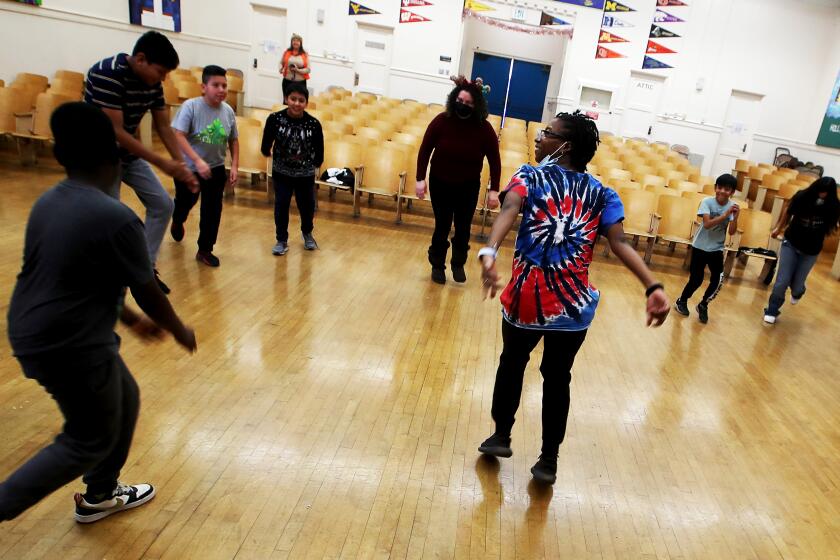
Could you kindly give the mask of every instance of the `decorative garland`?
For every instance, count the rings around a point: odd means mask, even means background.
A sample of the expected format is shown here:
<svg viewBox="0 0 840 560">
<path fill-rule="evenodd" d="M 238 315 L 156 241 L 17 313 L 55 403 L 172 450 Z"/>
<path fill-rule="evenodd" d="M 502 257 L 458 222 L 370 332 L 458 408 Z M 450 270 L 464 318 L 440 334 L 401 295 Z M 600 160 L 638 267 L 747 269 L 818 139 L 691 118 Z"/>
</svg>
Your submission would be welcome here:
<svg viewBox="0 0 840 560">
<path fill-rule="evenodd" d="M 571 38 L 573 35 L 573 28 L 554 29 L 553 26 L 542 26 L 538 27 L 534 26 L 516 24 L 490 17 L 483 16 L 469 9 L 463 9 L 462 19 L 471 18 L 487 24 L 493 26 L 506 30 L 526 33 L 532 35 L 564 35 Z"/>
</svg>

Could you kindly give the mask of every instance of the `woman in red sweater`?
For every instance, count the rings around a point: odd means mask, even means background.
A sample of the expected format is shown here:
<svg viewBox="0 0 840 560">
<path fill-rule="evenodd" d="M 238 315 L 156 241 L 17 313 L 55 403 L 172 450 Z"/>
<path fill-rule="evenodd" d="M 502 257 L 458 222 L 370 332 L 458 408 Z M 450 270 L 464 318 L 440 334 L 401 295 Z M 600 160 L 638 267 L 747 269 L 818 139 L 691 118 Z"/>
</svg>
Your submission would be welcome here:
<svg viewBox="0 0 840 560">
<path fill-rule="evenodd" d="M 480 179 L 484 158 L 489 159 L 491 179 L 488 203 L 491 208 L 498 207 L 498 193 L 501 169 L 498 138 L 487 119 L 488 113 L 480 78 L 473 83 L 460 76 L 454 79 L 456 86 L 449 94 L 445 112 L 440 114 L 429 124 L 418 154 L 416 194 L 422 200 L 427 192 L 426 171 L 431 155 L 431 169 L 428 188 L 435 218 L 435 228 L 427 256 L 432 267 L 431 279 L 437 283 L 444 284 L 446 255 L 450 245 L 448 238 L 454 220 L 455 233 L 452 238 L 452 252 L 451 263 L 453 279 L 457 282 L 466 282 L 464 267 L 469 249 L 470 230 L 480 191 Z"/>
</svg>

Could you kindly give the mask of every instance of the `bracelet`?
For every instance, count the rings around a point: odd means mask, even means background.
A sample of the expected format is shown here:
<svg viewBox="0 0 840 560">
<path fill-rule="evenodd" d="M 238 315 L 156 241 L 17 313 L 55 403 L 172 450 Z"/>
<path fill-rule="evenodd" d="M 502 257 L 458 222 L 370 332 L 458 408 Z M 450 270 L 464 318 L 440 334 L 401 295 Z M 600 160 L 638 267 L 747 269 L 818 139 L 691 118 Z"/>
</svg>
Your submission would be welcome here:
<svg viewBox="0 0 840 560">
<path fill-rule="evenodd" d="M 479 261 L 483 256 L 491 256 L 495 260 L 496 260 L 498 252 L 496 248 L 488 246 L 486 246 L 478 251 L 478 257 Z"/>
<path fill-rule="evenodd" d="M 647 288 L 645 292 L 645 296 L 648 297 L 657 290 L 664 290 L 664 286 L 660 283 L 655 283 Z"/>
</svg>

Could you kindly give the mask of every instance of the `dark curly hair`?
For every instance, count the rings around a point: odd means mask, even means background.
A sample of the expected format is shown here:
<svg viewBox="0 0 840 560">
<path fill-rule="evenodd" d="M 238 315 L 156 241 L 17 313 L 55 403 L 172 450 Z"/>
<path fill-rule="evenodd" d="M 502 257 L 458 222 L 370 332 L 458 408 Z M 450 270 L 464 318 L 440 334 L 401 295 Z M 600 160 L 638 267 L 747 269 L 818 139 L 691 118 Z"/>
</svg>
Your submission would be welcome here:
<svg viewBox="0 0 840 560">
<path fill-rule="evenodd" d="M 563 139 L 570 142 L 572 146 L 569 154 L 570 162 L 574 169 L 581 172 L 585 171 L 587 165 L 594 155 L 600 142 L 598 129 L 593 119 L 577 110 L 572 113 L 561 112 L 554 117 L 566 124 L 566 133 Z"/>
<path fill-rule="evenodd" d="M 474 108 L 473 113 L 469 120 L 480 122 L 486 120 L 488 116 L 487 102 L 481 90 L 481 88 L 473 83 L 468 84 L 462 84 L 456 85 L 447 97 L 446 108 L 447 115 L 451 118 L 458 118 L 455 113 L 455 104 L 459 94 L 462 91 L 466 91 L 473 97 L 474 103 Z"/>
</svg>

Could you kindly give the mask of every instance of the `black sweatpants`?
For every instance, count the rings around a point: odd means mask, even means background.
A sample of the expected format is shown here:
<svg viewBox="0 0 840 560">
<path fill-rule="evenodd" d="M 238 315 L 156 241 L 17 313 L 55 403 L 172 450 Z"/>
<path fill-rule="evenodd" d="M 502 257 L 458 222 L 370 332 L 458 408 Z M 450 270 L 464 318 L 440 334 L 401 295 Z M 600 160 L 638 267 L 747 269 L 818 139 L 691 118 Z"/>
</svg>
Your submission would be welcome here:
<svg viewBox="0 0 840 560">
<path fill-rule="evenodd" d="M 275 191 L 275 218 L 276 238 L 277 242 L 288 242 L 288 232 L 289 214 L 292 196 L 295 198 L 301 222 L 301 233 L 310 234 L 314 228 L 315 194 L 315 179 L 314 175 L 306 177 L 292 177 L 280 174 L 275 171 L 272 178 Z"/>
<path fill-rule="evenodd" d="M 480 179 L 463 183 L 452 183 L 431 175 L 429 181 L 429 187 L 433 211 L 435 219 L 435 227 L 428 253 L 429 261 L 434 268 L 445 268 L 446 255 L 450 244 L 448 238 L 454 221 L 454 234 L 452 238 L 452 255 L 451 262 L 452 266 L 463 266 L 466 262 L 468 254 L 472 220 L 477 206 L 480 187 Z"/>
<path fill-rule="evenodd" d="M 708 252 L 692 247 L 691 251 L 690 274 L 689 279 L 683 290 L 680 300 L 688 301 L 697 289 L 702 285 L 705 274 L 705 268 L 708 266 L 711 275 L 709 284 L 703 296 L 703 303 L 707 303 L 716 297 L 722 284 L 724 263 L 723 251 Z"/>
<path fill-rule="evenodd" d="M 513 325 L 503 318 L 502 323 L 503 347 L 496 376 L 491 413 L 496 425 L 496 433 L 503 436 L 510 436 L 521 397 L 525 369 L 529 361 L 530 354 L 540 340 L 544 340 L 543 356 L 540 368 L 543 380 L 542 417 L 542 453 L 552 457 L 556 456 L 565 436 L 567 420 L 570 404 L 570 393 L 571 369 L 576 355 L 585 339 L 587 331 L 555 331 L 526 329 Z"/>
<path fill-rule="evenodd" d="M 222 165 L 212 168 L 210 179 L 203 179 L 196 172 L 195 176 L 199 183 L 201 190 L 197 193 L 191 192 L 185 183 L 175 180 L 175 186 L 176 194 L 174 202 L 173 222 L 183 224 L 187 219 L 190 211 L 201 197 L 198 247 L 200 251 L 212 252 L 214 246 L 217 240 L 223 205 L 224 190 L 227 179 L 226 168 Z"/>
<path fill-rule="evenodd" d="M 109 493 L 116 487 L 119 474 L 127 459 L 139 411 L 139 388 L 120 356 L 116 355 L 91 366 L 67 356 L 43 358 L 33 357 L 19 358 L 25 375 L 41 384 L 57 403 L 65 419 L 63 430 L 50 445 L 42 449 L 0 485 L 0 521 L 12 519 L 54 491 L 82 475 L 88 493 L 93 495 Z"/>
</svg>

